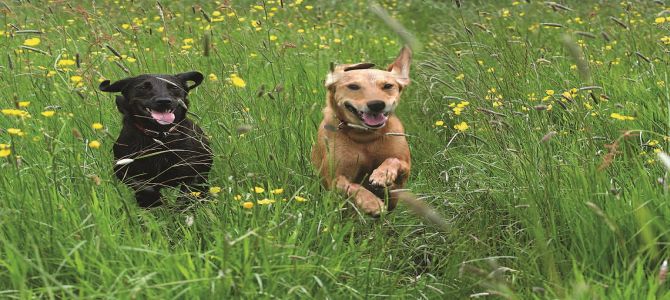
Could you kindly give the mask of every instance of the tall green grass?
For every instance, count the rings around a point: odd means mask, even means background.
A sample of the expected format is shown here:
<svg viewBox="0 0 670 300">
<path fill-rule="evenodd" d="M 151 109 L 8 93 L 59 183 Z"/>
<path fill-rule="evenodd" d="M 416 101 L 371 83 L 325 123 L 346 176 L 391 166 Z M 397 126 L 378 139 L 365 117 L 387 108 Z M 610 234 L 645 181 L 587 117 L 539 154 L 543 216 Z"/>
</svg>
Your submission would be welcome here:
<svg viewBox="0 0 670 300">
<path fill-rule="evenodd" d="M 653 2 L 597 3 L 570 2 L 560 6 L 536 2 L 461 1 L 456 2 L 386 1 L 381 5 L 421 41 L 412 68 L 412 83 L 404 94 L 398 113 L 406 127 L 414 164 L 408 187 L 444 216 L 452 230 L 441 232 L 403 206 L 377 220 L 359 215 L 341 196 L 323 189 L 308 159 L 325 100 L 322 83 L 330 62 L 372 61 L 383 67 L 397 54 L 403 42 L 370 11 L 366 2 L 252 2 L 224 4 L 105 1 L 93 4 L 43 3 L 0 3 L 1 27 L 0 100 L 3 108 L 30 112 L 30 118 L 3 115 L 0 119 L 0 141 L 12 150 L 0 165 L 0 296 L 12 298 L 207 298 L 223 296 L 253 298 L 460 298 L 493 294 L 509 298 L 665 298 L 668 290 L 659 280 L 659 267 L 667 255 L 667 174 L 653 152 L 668 148 L 668 46 L 664 41 L 670 21 L 656 24 L 657 15 L 668 8 Z M 191 93 L 193 119 L 210 135 L 216 159 L 209 183 L 222 190 L 192 211 L 182 214 L 167 206 L 149 211 L 137 208 L 130 190 L 113 177 L 111 147 L 120 129 L 120 117 L 110 96 L 96 91 L 98 81 L 145 73 L 175 73 L 191 69 L 213 76 Z M 565 47 L 566 35 L 583 51 L 591 81 L 579 76 L 575 59 Z M 243 89 L 229 83 L 232 73 L 246 81 Z M 26 39 L 39 37 L 39 45 L 23 46 Z M 73 66 L 57 66 L 64 58 L 75 61 Z M 277 200 L 273 205 L 258 205 L 263 198 Z M 9 127 L 22 130 L 23 136 L 8 134 Z M 176 200 L 176 191 L 166 193 L 170 205 Z M 90 128 L 95 121 L 104 124 L 104 131 Z M 464 122 L 469 127 L 461 132 L 453 127 Z M 102 143 L 98 149 L 88 146 L 93 139 Z M 249 210 L 241 206 L 248 201 L 256 204 Z M 31 101 L 27 107 L 18 107 L 19 101 Z M 40 112 L 56 111 L 50 118 Z M 81 84 L 71 79 L 81 75 Z"/>
</svg>

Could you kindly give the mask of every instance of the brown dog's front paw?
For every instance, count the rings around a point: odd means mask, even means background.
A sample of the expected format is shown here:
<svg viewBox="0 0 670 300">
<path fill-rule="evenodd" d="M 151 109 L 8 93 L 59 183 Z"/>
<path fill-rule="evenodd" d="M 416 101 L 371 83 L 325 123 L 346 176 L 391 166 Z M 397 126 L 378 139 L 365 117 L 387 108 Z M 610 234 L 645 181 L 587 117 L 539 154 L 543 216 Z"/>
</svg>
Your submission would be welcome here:
<svg viewBox="0 0 670 300">
<path fill-rule="evenodd" d="M 379 198 L 369 191 L 365 190 L 363 193 L 359 192 L 356 198 L 356 203 L 357 207 L 365 213 L 369 215 L 374 217 L 378 217 L 382 213 L 384 209 L 384 202 L 379 199 Z"/>
<path fill-rule="evenodd" d="M 377 186 L 389 186 L 393 184 L 396 180 L 398 176 L 398 171 L 396 168 L 392 168 L 381 166 L 374 170 L 370 176 L 369 180 L 372 185 Z"/>
</svg>

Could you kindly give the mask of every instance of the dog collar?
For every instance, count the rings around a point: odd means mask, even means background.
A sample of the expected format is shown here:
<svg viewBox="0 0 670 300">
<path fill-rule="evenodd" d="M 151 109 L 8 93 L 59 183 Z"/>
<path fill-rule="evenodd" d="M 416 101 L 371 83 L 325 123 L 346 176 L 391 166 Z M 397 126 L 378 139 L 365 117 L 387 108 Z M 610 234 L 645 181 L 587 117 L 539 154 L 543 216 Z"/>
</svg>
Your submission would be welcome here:
<svg viewBox="0 0 670 300">
<path fill-rule="evenodd" d="M 179 133 L 173 131 L 176 129 L 177 125 L 173 126 L 166 131 L 157 131 L 148 129 L 143 127 L 139 124 L 134 122 L 134 126 L 144 134 L 150 137 L 157 138 L 166 138 L 167 136 L 174 135 L 179 135 Z"/>
</svg>

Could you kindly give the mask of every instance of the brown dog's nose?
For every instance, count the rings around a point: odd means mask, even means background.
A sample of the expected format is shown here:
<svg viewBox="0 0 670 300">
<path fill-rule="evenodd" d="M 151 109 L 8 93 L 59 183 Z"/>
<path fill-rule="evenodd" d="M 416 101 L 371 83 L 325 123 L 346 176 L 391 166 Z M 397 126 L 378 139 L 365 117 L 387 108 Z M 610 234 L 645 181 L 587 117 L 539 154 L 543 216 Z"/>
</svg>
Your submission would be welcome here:
<svg viewBox="0 0 670 300">
<path fill-rule="evenodd" d="M 386 106 L 384 101 L 378 100 L 368 101 L 367 106 L 371 112 L 380 112 L 384 110 L 385 106 Z"/>
</svg>

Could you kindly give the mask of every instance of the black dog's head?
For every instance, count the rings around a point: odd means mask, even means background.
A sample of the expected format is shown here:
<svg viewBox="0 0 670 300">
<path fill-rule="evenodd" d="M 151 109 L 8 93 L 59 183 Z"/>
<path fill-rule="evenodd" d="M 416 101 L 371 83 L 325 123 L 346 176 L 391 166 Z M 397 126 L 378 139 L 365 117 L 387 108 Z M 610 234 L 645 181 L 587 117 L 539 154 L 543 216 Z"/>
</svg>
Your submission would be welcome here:
<svg viewBox="0 0 670 300">
<path fill-rule="evenodd" d="M 179 122 L 184 119 L 189 103 L 187 97 L 189 91 L 199 85 L 204 78 L 201 73 L 193 71 L 174 75 L 153 75 L 147 74 L 123 79 L 110 84 L 110 80 L 105 80 L 100 84 L 99 89 L 104 92 L 121 92 L 123 96 L 117 96 L 116 103 L 118 110 L 123 114 L 147 125 L 154 125 L 167 126 Z"/>
</svg>

